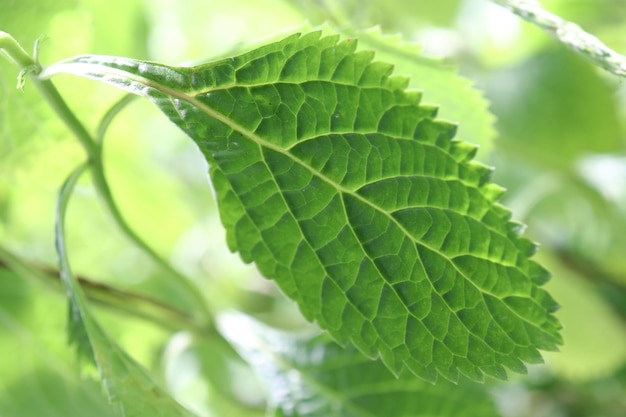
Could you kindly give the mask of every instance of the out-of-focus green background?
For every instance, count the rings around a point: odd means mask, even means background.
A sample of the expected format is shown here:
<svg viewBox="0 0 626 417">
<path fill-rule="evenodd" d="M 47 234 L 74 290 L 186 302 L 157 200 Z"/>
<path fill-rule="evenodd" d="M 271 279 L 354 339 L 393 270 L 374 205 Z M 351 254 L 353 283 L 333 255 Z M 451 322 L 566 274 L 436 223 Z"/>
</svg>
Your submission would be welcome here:
<svg viewBox="0 0 626 417">
<path fill-rule="evenodd" d="M 405 39 L 420 42 L 425 56 L 444 58 L 458 67 L 490 100 L 498 137 L 483 139 L 477 159 L 497 167 L 494 180 L 509 189 L 503 200 L 528 227 L 527 235 L 543 244 L 537 256 L 555 275 L 547 288 L 563 306 L 559 315 L 565 327 L 563 352 L 546 355 L 547 366 L 532 367 L 530 374 L 492 388 L 503 416 L 625 416 L 626 407 L 626 85 L 621 80 L 599 70 L 534 27 L 486 0 L 334 0 L 155 0 L 0 0 L 0 27 L 28 47 L 41 35 L 47 35 L 39 50 L 43 65 L 71 56 L 88 53 L 127 56 L 173 64 L 197 62 L 234 53 L 282 35 L 325 23 L 340 29 L 381 26 L 383 33 L 401 33 Z M 105 163 L 113 192 L 130 224 L 162 255 L 195 281 L 215 309 L 239 308 L 259 314 L 277 325 L 298 326 L 295 310 L 273 286 L 226 249 L 202 158 L 189 140 L 144 100 L 136 100 L 116 120 L 106 138 Z M 66 306 L 61 291 L 0 269 L 0 417 L 114 415 L 67 343 L 65 329 Z M 54 266 L 56 261 L 53 243 L 54 204 L 58 188 L 69 172 L 85 158 L 81 147 L 28 83 L 23 93 L 15 88 L 17 69 L 0 60 L 0 244 L 26 260 Z M 184 403 L 201 415 L 263 416 L 263 394 L 247 369 L 220 345 L 100 307 L 97 315 L 108 331 Z M 168 297 L 161 271 L 121 234 L 101 206 L 88 178 L 80 183 L 69 211 L 68 240 L 73 269 L 79 274 L 123 289 L 163 299 L 183 309 L 184 305 Z M 583 26 L 618 51 L 626 53 L 626 4 L 621 0 L 543 0 L 548 9 Z M 62 76 L 54 82 L 85 125 L 93 131 L 104 112 L 121 96 L 114 89 L 89 81 Z M 223 380 L 222 387 L 206 381 Z M 463 139 L 463 119 L 458 136 Z"/>
</svg>

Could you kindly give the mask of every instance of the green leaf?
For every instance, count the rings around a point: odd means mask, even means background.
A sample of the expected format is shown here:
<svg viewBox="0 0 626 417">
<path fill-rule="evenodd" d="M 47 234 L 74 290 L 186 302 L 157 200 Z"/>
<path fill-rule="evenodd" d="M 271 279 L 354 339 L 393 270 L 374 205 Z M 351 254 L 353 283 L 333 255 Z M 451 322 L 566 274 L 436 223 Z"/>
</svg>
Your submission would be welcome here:
<svg viewBox="0 0 626 417">
<path fill-rule="evenodd" d="M 538 349 L 555 350 L 560 341 L 558 320 L 551 314 L 558 306 L 540 286 L 550 274 L 529 258 L 536 246 L 519 236 L 522 227 L 510 221 L 510 212 L 495 202 L 503 189 L 488 182 L 490 168 L 471 160 L 476 148 L 453 138 L 456 126 L 435 119 L 436 108 L 420 104 L 421 93 L 406 90 L 407 78 L 391 76 L 392 65 L 372 61 L 373 52 L 356 52 L 357 41 L 313 34 L 292 36 L 237 57 L 194 67 L 174 67 L 122 58 L 83 56 L 48 67 L 43 76 L 64 72 L 98 79 L 134 93 L 147 96 L 196 142 L 210 164 L 210 173 L 230 249 L 238 251 L 245 262 L 254 262 L 266 278 L 274 279 L 287 295 L 296 301 L 306 319 L 315 320 L 341 344 L 351 342 L 371 359 L 379 356 L 395 374 L 406 368 L 432 382 L 438 373 L 455 382 L 461 373 L 481 381 L 484 374 L 505 379 L 505 368 L 525 373 L 523 361 L 534 363 L 542 361 Z"/>
<path fill-rule="evenodd" d="M 459 75 L 454 67 L 442 61 L 428 58 L 422 56 L 418 45 L 407 42 L 399 35 L 394 36 L 384 35 L 378 26 L 358 34 L 360 45 L 366 48 L 376 50 L 376 58 L 383 61 L 392 62 L 396 73 L 411 75 L 411 84 L 424 90 L 424 101 L 441 106 L 438 117 L 460 124 L 459 133 L 463 140 L 480 146 L 480 150 L 483 155 L 490 149 L 496 136 L 496 131 L 494 127 L 495 118 L 489 109 L 489 103 L 484 97 L 482 93 L 474 87 L 472 81 Z"/>
<path fill-rule="evenodd" d="M 81 166 L 74 170 L 61 189 L 59 203 L 57 207 L 56 244 L 60 261 L 61 277 L 66 290 L 69 302 L 69 327 L 70 339 L 77 344 L 78 349 L 95 363 L 98 368 L 104 387 L 110 402 L 116 405 L 121 415 L 131 417 L 151 416 L 174 417 L 192 417 L 193 415 L 176 402 L 169 394 L 157 385 L 145 369 L 135 361 L 109 337 L 89 312 L 84 295 L 76 279 L 71 272 L 65 244 L 64 219 L 71 192 L 76 182 L 84 170 L 85 166 Z"/>
<path fill-rule="evenodd" d="M 251 364 L 267 387 L 270 406 L 276 416 L 303 417 L 371 417 L 375 416 L 414 417 L 451 417 L 455 416 L 474 417 L 498 416 L 486 386 L 468 381 L 458 385 L 442 380 L 437 386 L 426 383 L 405 372 L 397 378 L 379 362 L 370 360 L 351 347 L 344 349 L 324 337 L 304 338 L 270 328 L 242 314 L 229 314 L 221 317 L 219 321 L 223 334 Z"/>
</svg>

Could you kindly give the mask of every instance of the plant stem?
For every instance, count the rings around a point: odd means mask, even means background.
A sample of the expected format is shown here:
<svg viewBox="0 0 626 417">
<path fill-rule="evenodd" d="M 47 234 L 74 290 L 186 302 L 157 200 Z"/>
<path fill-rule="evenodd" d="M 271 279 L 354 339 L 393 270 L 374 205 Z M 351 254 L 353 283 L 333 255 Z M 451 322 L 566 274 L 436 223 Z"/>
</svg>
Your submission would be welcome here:
<svg viewBox="0 0 626 417">
<path fill-rule="evenodd" d="M 50 106 L 77 138 L 85 150 L 88 156 L 89 162 L 96 158 L 99 153 L 99 149 L 85 128 L 75 115 L 69 108 L 58 92 L 55 86 L 48 80 L 40 80 L 35 76 L 31 76 L 31 80 L 41 94 Z"/>
<path fill-rule="evenodd" d="M 40 65 L 31 57 L 26 52 L 16 40 L 11 35 L 0 31 L 0 51 L 13 63 L 21 70 L 20 77 L 27 71 L 34 85 L 56 113 L 71 130 L 84 148 L 90 160 L 97 154 L 97 148 L 90 135 L 61 97 L 56 88 L 50 80 L 41 80 L 36 76 L 41 70 Z"/>
<path fill-rule="evenodd" d="M 96 137 L 96 141 L 101 144 L 110 125 L 117 115 L 133 101 L 139 96 L 132 94 L 126 94 L 117 102 L 110 108 L 102 118 L 97 130 Z"/>
<path fill-rule="evenodd" d="M 0 32 L 0 51 L 21 70 L 21 76 L 27 72 L 32 82 L 51 107 L 77 138 L 87 153 L 88 163 L 92 177 L 94 186 L 113 218 L 123 233 L 152 259 L 158 266 L 164 270 L 171 286 L 192 306 L 197 313 L 197 319 L 203 321 L 208 327 L 212 327 L 212 318 L 205 300 L 189 279 L 176 270 L 153 249 L 131 228 L 122 215 L 114 200 L 104 173 L 101 142 L 95 141 L 83 125 L 67 105 L 51 81 L 41 79 L 37 76 L 41 71 L 41 66 L 31 57 L 27 53 L 12 36 L 4 32 Z M 125 104 L 114 106 L 104 119 L 98 132 L 99 138 L 103 136 L 111 119 Z"/>
<path fill-rule="evenodd" d="M 137 234 L 125 219 L 115 201 L 104 172 L 104 166 L 102 156 L 102 148 L 107 129 L 116 115 L 138 96 L 128 94 L 112 106 L 103 117 L 97 131 L 97 141 L 98 151 L 91 163 L 91 172 L 94 185 L 106 207 L 123 233 L 151 258 L 175 283 L 174 290 L 181 292 L 183 296 L 199 308 L 199 312 L 207 321 L 211 314 L 206 307 L 206 302 L 190 280 L 174 268 L 166 261 Z"/>
<path fill-rule="evenodd" d="M 0 31 L 0 51 L 8 60 L 21 69 L 36 65 L 36 63 L 13 37 L 6 32 Z"/>
<path fill-rule="evenodd" d="M 207 309 L 205 300 L 199 292 L 189 280 L 175 269 L 141 238 L 131 227 L 125 219 L 116 203 L 104 174 L 104 169 L 102 161 L 100 157 L 91 162 L 91 172 L 94 185 L 106 207 L 121 231 L 155 263 L 165 272 L 170 281 L 173 285 L 175 290 L 182 293 L 182 296 L 195 305 L 200 315 L 204 316 L 206 321 L 210 317 L 210 313 Z"/>
<path fill-rule="evenodd" d="M 508 9 L 525 20 L 543 29 L 549 34 L 555 37 L 566 46 L 572 49 L 606 70 L 618 76 L 626 77 L 626 56 L 619 54 L 608 47 L 596 37 L 584 31 L 581 27 L 558 16 L 544 9 L 537 0 L 491 0 Z"/>
<path fill-rule="evenodd" d="M 65 220 L 68 203 L 76 183 L 80 177 L 86 170 L 88 166 L 85 162 L 72 171 L 61 187 L 57 201 L 55 213 L 55 246 L 57 253 L 61 280 L 65 289 L 66 296 L 69 302 L 70 312 L 68 322 L 68 332 L 70 341 L 75 342 L 78 349 L 83 355 L 95 364 L 97 363 L 90 335 L 92 323 L 84 308 L 85 304 L 85 296 L 71 270 L 69 260 L 65 238 Z"/>
</svg>

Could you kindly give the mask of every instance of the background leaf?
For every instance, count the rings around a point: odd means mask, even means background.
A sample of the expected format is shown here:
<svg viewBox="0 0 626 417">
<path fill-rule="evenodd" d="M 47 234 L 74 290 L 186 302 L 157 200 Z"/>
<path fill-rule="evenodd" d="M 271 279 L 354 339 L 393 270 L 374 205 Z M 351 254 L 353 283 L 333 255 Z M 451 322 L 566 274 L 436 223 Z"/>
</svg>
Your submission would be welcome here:
<svg viewBox="0 0 626 417">
<path fill-rule="evenodd" d="M 449 417 L 462 415 L 468 417 L 487 417 L 499 415 L 488 393 L 488 386 L 464 380 L 458 386 L 444 380 L 433 386 L 407 373 L 402 373 L 398 379 L 380 362 L 370 360 L 353 348 L 342 348 L 324 336 L 311 337 L 297 336 L 270 328 L 245 315 L 232 313 L 223 315 L 219 321 L 222 332 L 244 357 L 251 363 L 266 386 L 273 412 L 275 416 L 304 417 L 370 417 L 386 415 L 401 417 L 424 417 L 428 416 Z"/>
<path fill-rule="evenodd" d="M 408 79 L 391 76 L 391 65 L 372 61 L 371 52 L 355 52 L 357 42 L 314 34 L 295 35 L 240 56 L 197 67 L 173 67 L 127 59 L 92 56 L 80 57 L 50 66 L 44 76 L 67 72 L 102 80 L 123 89 L 148 96 L 169 117 L 194 139 L 211 165 L 210 172 L 230 248 L 239 252 L 245 262 L 254 262 L 265 276 L 276 280 L 285 293 L 297 301 L 304 316 L 316 321 L 342 343 L 352 342 L 369 357 L 381 356 L 386 365 L 398 374 L 405 366 L 424 378 L 434 381 L 438 372 L 455 382 L 461 373 L 480 381 L 484 374 L 505 379 L 505 367 L 525 373 L 524 362 L 542 361 L 537 349 L 554 350 L 560 341 L 558 322 L 551 314 L 558 306 L 540 286 L 548 277 L 547 271 L 529 259 L 535 245 L 520 237 L 520 226 L 510 221 L 510 213 L 495 202 L 502 190 L 488 182 L 490 169 L 471 160 L 476 148 L 454 139 L 455 126 L 435 120 L 436 108 L 420 104 L 420 93 L 405 90 Z"/>
<path fill-rule="evenodd" d="M 82 165 L 73 171 L 61 188 L 57 207 L 56 236 L 55 242 L 59 256 L 60 273 L 69 303 L 68 329 L 71 342 L 75 343 L 81 353 L 97 366 L 103 386 L 111 403 L 115 405 L 122 416 L 140 416 L 144 415 L 176 417 L 192 417 L 193 415 L 176 402 L 168 393 L 157 385 L 147 371 L 138 364 L 126 351 L 122 349 L 108 336 L 89 311 L 81 288 L 70 269 L 65 236 L 65 218 L 70 196 L 80 175 L 84 172 L 86 166 Z"/>
<path fill-rule="evenodd" d="M 563 374 L 571 380 L 590 380 L 607 375 L 626 361 L 626 331 L 623 326 L 625 315 L 620 316 L 610 304 L 603 302 L 602 295 L 594 291 L 593 282 L 583 277 L 575 271 L 565 268 L 546 252 L 541 251 L 542 258 L 561 279 L 552 281 L 547 284 L 548 289 L 559 293 L 564 307 L 559 311 L 558 315 L 564 326 L 563 332 L 564 344 L 562 351 L 557 354 L 546 354 L 546 360 L 558 373 Z M 607 345 L 613 347 L 600 355 L 598 354 Z M 620 292 L 614 291 L 616 297 Z M 589 315 L 594 320 L 588 320 Z"/>
<path fill-rule="evenodd" d="M 586 152 L 610 152 L 623 148 L 622 127 L 618 118 L 616 103 L 609 99 L 613 93 L 610 83 L 600 77 L 592 65 L 571 51 L 560 49 L 551 49 L 541 53 L 520 67 L 509 71 L 504 71 L 489 84 L 487 90 L 496 113 L 501 140 L 500 146 L 510 149 L 523 157 L 539 162 L 550 168 L 570 164 Z M 541 155 L 529 155 L 540 151 Z"/>
<path fill-rule="evenodd" d="M 84 375 L 80 376 L 74 350 L 68 348 L 65 337 L 59 336 L 65 329 L 67 302 L 60 296 L 56 296 L 51 288 L 40 284 L 36 278 L 28 276 L 27 269 L 18 273 L 5 268 L 11 262 L 6 253 L 0 250 L 0 357 L 9 359 L 2 366 L 2 378 L 0 378 L 0 415 L 7 416 L 34 417 L 46 416 L 57 417 L 81 415 L 87 410 L 101 417 L 120 417 L 119 413 L 110 406 L 102 395 L 100 385 Z"/>
<path fill-rule="evenodd" d="M 330 0 L 323 0 L 312 2 L 304 0 L 286 0 L 300 10 L 304 16 L 310 16 L 309 20 L 318 25 L 329 20 L 335 23 L 342 23 L 348 21 L 354 27 L 362 29 L 381 24 L 385 30 L 401 30 L 406 33 L 414 31 L 417 23 L 441 26 L 449 24 L 455 17 L 458 12 L 459 0 L 445 0 L 435 3 L 422 1 L 418 2 L 407 0 L 345 0 L 337 3 Z"/>
</svg>

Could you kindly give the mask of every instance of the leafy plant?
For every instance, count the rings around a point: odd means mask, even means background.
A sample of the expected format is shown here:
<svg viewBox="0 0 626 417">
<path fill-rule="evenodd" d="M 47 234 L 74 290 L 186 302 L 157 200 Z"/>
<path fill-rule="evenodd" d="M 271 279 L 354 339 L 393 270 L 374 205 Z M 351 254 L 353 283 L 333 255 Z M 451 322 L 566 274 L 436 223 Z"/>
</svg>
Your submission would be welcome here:
<svg viewBox="0 0 626 417">
<path fill-rule="evenodd" d="M 189 374 L 206 367 L 206 382 L 215 396 L 212 412 L 241 415 L 312 416 L 406 416 L 501 415 L 491 392 L 492 379 L 507 379 L 507 369 L 525 375 L 528 365 L 544 362 L 538 350 L 553 351 L 562 343 L 556 301 L 542 288 L 551 274 L 532 258 L 537 246 L 522 235 L 524 227 L 511 219 L 511 212 L 498 203 L 504 190 L 491 182 L 492 168 L 473 160 L 478 147 L 455 138 L 457 125 L 437 118 L 438 107 L 423 103 L 422 96 L 437 88 L 441 103 L 450 105 L 449 116 L 468 122 L 468 138 L 488 144 L 494 131 L 485 100 L 469 83 L 439 61 L 420 57 L 411 46 L 372 30 L 352 31 L 347 38 L 315 31 L 294 34 L 243 53 L 197 65 L 173 66 L 146 60 L 87 54 L 42 67 L 37 43 L 32 57 L 8 34 L 0 31 L 0 49 L 19 69 L 18 88 L 35 87 L 80 143 L 87 156 L 66 178 L 56 201 L 55 240 L 59 271 L 35 263 L 7 249 L 0 249 L 0 262 L 25 289 L 59 276 L 69 303 L 69 336 L 87 362 L 95 364 L 114 415 L 190 416 L 208 413 L 172 388 L 171 377 L 152 372 L 110 333 L 106 313 L 96 309 L 97 302 L 177 330 L 188 329 L 171 339 L 164 352 L 179 349 L 172 365 L 187 352 L 197 361 L 183 368 Z M 263 297 L 256 292 L 252 305 L 244 301 L 224 303 L 225 295 L 206 295 L 200 288 L 203 284 L 180 272 L 137 232 L 114 198 L 104 144 L 112 125 L 133 100 L 134 95 L 144 96 L 191 138 L 208 163 L 210 179 L 228 248 L 278 286 L 310 324 L 276 315 L 260 323 Z M 89 171 L 93 187 L 119 229 L 164 272 L 154 280 L 157 291 L 102 284 L 72 272 L 78 259 L 68 244 L 67 214 L 70 198 L 76 198 L 79 181 Z M 105 113 L 92 135 L 49 80 L 64 73 L 104 82 L 132 94 L 122 97 Z M 254 369 L 267 388 L 267 408 L 234 387 L 244 381 L 233 374 Z M 380 56 L 415 74 L 413 80 L 394 73 L 393 65 L 376 59 Z M 208 284 L 210 292 L 233 289 L 215 281 Z M 291 326 L 306 330 L 304 334 L 277 328 Z M 14 317 L 3 312 L 0 320 L 11 324 Z M 244 297 L 256 283 L 232 298 Z"/>
</svg>

